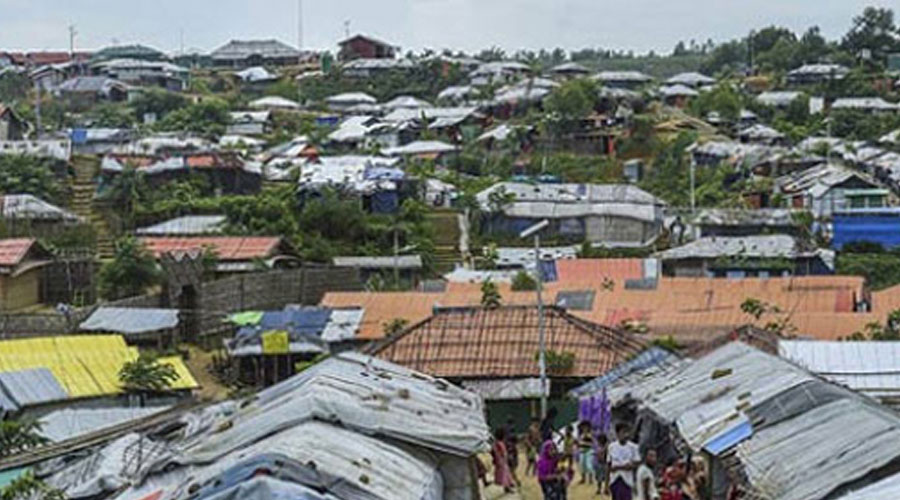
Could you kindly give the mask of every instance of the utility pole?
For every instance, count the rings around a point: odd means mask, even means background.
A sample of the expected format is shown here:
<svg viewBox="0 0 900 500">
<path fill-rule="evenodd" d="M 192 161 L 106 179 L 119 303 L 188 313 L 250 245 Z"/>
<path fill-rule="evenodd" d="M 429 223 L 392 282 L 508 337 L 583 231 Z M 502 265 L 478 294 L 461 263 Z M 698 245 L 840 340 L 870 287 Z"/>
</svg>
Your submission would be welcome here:
<svg viewBox="0 0 900 500">
<path fill-rule="evenodd" d="M 75 51 L 75 38 L 78 33 L 74 24 L 70 24 L 68 27 L 69 37 L 69 48 L 70 56 L 74 61 Z"/>
<path fill-rule="evenodd" d="M 351 21 L 349 20 L 345 20 L 344 24 L 345 38 L 346 39 L 350 37 L 350 29 Z"/>
<path fill-rule="evenodd" d="M 298 23 L 297 42 L 297 46 L 299 54 L 299 59 L 298 63 L 302 66 L 303 60 L 304 34 L 303 17 L 303 0 L 298 0 Z"/>
</svg>

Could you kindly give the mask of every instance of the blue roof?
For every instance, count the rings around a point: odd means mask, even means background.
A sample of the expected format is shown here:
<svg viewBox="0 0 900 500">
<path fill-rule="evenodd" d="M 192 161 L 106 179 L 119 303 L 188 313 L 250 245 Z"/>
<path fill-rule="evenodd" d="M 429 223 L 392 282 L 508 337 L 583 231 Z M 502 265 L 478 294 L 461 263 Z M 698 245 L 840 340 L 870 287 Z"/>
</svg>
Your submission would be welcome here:
<svg viewBox="0 0 900 500">
<path fill-rule="evenodd" d="M 704 444 L 703 448 L 714 456 L 718 456 L 745 440 L 750 438 L 753 434 L 753 429 L 751 423 L 745 419 L 738 424 L 719 434 L 712 438 Z"/>
<path fill-rule="evenodd" d="M 233 350 L 243 346 L 261 344 L 263 334 L 272 331 L 287 331 L 290 342 L 307 342 L 313 345 L 319 345 L 323 343 L 322 335 L 328 324 L 332 314 L 332 310 L 327 308 L 311 307 L 288 307 L 284 310 L 264 312 L 258 324 L 241 327 L 228 345 Z"/>
<path fill-rule="evenodd" d="M 0 407 L 8 411 L 15 411 L 24 407 L 65 400 L 69 398 L 68 394 L 50 370 L 45 368 L 33 369 L 0 373 Z"/>
<path fill-rule="evenodd" d="M 887 210 L 883 209 L 869 209 L 849 212 L 834 213 L 832 247 L 840 250 L 845 244 L 863 241 L 880 244 L 886 248 L 892 248 L 900 245 L 900 210 L 894 209 Z"/>
<path fill-rule="evenodd" d="M 576 397 L 589 396 L 598 393 L 604 388 L 633 373 L 641 371 L 651 367 L 675 361 L 679 359 L 675 354 L 658 347 L 651 347 L 630 360 L 618 365 L 603 375 L 571 390 L 570 395 Z"/>
</svg>

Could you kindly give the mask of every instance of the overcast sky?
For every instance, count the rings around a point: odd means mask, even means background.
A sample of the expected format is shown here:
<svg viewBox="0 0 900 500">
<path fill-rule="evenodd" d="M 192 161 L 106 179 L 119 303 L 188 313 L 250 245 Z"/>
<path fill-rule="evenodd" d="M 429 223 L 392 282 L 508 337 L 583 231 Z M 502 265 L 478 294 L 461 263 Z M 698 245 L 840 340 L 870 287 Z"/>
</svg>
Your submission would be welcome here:
<svg viewBox="0 0 900 500">
<path fill-rule="evenodd" d="M 849 28 L 852 18 L 868 5 L 897 7 L 900 3 L 880 0 L 303 0 L 305 47 L 331 50 L 344 35 L 344 21 L 350 21 L 350 31 L 370 34 L 408 49 L 449 48 L 471 51 L 496 45 L 507 50 L 563 47 L 567 49 L 594 47 L 669 52 L 678 40 L 703 39 L 726 40 L 774 23 L 800 31 L 817 24 L 828 38 L 840 37 Z M 171 53 L 180 50 L 182 34 L 185 48 L 214 49 L 230 39 L 276 37 L 295 46 L 297 39 L 298 0 L 0 0 L 0 49 L 41 49 L 68 48 L 68 24 L 77 25 L 76 47 L 95 49 L 117 42 L 147 44 Z"/>
</svg>

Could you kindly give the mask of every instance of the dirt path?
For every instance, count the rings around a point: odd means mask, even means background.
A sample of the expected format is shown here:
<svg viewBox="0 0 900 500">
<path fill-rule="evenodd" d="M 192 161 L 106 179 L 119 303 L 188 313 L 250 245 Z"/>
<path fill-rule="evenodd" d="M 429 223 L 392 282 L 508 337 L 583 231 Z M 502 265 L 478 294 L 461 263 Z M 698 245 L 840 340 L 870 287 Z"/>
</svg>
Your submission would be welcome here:
<svg viewBox="0 0 900 500">
<path fill-rule="evenodd" d="M 543 500 L 539 485 L 535 476 L 525 476 L 525 463 L 520 463 L 516 474 L 521 484 L 519 491 L 511 494 L 504 494 L 501 488 L 491 485 L 485 491 L 485 500 Z M 597 494 L 597 488 L 595 484 L 580 484 L 581 476 L 577 471 L 574 481 L 569 485 L 568 494 L 568 500 L 605 500 L 610 497 Z M 481 457 L 488 470 L 488 477 L 490 481 L 493 477 L 493 469 L 489 454 Z M 524 462 L 524 450 L 520 450 L 521 461 Z"/>
</svg>

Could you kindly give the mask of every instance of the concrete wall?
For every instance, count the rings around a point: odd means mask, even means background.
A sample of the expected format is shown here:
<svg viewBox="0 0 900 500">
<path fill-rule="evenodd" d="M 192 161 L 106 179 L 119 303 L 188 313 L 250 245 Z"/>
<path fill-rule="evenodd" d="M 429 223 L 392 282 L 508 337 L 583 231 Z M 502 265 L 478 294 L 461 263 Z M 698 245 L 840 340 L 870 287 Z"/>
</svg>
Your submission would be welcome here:
<svg viewBox="0 0 900 500">
<path fill-rule="evenodd" d="M 3 275 L 0 279 L 0 307 L 5 311 L 11 311 L 21 309 L 38 304 L 39 302 L 41 269 L 35 268 L 16 276 Z"/>
</svg>

